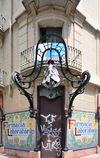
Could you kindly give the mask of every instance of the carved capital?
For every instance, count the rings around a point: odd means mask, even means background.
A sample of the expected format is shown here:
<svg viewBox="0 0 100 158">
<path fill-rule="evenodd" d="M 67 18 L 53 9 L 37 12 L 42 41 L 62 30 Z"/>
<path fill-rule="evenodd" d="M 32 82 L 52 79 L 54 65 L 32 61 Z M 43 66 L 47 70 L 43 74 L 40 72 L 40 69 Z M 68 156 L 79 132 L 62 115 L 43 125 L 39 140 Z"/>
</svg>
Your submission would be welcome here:
<svg viewBox="0 0 100 158">
<path fill-rule="evenodd" d="M 32 4 L 29 4 L 31 11 L 34 17 L 35 15 L 36 17 L 37 11 L 37 10 L 36 6 L 34 2 L 30 3 Z"/>
<path fill-rule="evenodd" d="M 33 16 L 37 15 L 36 14 L 37 7 L 36 6 L 36 1 L 34 0 L 23 0 L 22 2 L 24 6 L 25 7 L 27 12 L 30 13 L 32 12 Z"/>
<path fill-rule="evenodd" d="M 79 2 L 79 0 L 68 0 L 66 5 L 65 10 L 66 15 L 69 15 L 70 13 L 74 13 Z"/>
</svg>

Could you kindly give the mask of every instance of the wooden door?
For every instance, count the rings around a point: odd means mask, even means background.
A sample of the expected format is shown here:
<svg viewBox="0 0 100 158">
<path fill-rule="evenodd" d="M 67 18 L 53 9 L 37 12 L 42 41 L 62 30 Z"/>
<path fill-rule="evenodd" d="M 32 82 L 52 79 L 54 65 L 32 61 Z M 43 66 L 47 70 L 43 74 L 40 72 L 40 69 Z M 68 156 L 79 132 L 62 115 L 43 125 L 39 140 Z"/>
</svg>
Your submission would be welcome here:
<svg viewBox="0 0 100 158">
<path fill-rule="evenodd" d="M 41 157 L 42 158 L 60 158 L 62 157 L 63 139 L 63 119 L 64 101 L 64 87 L 59 87 L 59 89 L 57 90 L 49 90 L 45 88 L 41 87 L 43 88 L 39 88 L 39 94 L 38 98 L 39 100 L 38 104 L 39 102 L 38 108 L 39 106 L 39 126 L 40 140 L 39 145 L 40 143 Z"/>
</svg>

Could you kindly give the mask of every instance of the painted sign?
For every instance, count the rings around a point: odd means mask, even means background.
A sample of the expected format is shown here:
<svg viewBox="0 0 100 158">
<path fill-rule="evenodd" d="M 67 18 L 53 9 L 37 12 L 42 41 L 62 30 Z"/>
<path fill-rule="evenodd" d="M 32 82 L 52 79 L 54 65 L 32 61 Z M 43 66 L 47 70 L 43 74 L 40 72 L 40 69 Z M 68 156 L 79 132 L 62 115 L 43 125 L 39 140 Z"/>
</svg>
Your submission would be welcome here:
<svg viewBox="0 0 100 158">
<path fill-rule="evenodd" d="M 47 49 L 53 48 L 58 50 L 60 54 L 60 57 L 62 61 L 65 61 L 65 51 L 64 44 L 60 43 L 59 44 L 57 43 L 42 43 L 44 44 L 39 44 L 38 48 L 38 52 L 37 61 L 41 61 L 41 57 L 42 57 L 44 51 Z M 47 50 L 44 55 L 43 60 L 43 61 L 47 61 L 50 60 L 50 57 L 51 55 L 51 59 L 57 61 L 59 61 L 59 56 L 57 52 L 58 51 L 56 51 L 52 49 L 53 50 Z M 34 52 L 34 58 L 35 60 L 36 50 L 36 46 L 35 44 L 34 50 L 35 54 Z"/>
<path fill-rule="evenodd" d="M 29 114 L 29 112 L 21 112 L 23 113 L 18 113 L 6 115 L 6 121 L 3 122 L 3 144 L 5 148 L 10 148 L 22 150 L 34 150 L 35 146 L 35 121 L 34 119 L 30 119 Z"/>
<path fill-rule="evenodd" d="M 96 119 L 95 121 L 95 113 L 91 113 L 83 112 L 74 111 L 72 115 L 72 118 L 69 118 L 68 121 L 68 125 L 67 142 L 67 147 L 70 149 L 75 150 L 87 148 L 94 147 L 97 145 L 98 139 L 98 123 Z"/>
</svg>

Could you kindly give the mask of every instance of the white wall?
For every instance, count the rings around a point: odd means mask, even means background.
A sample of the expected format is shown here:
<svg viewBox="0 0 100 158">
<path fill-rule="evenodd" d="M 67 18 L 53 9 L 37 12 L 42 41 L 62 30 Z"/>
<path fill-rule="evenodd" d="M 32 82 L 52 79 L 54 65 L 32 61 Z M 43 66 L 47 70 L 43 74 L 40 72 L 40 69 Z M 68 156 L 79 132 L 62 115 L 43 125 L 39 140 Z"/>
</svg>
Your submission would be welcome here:
<svg viewBox="0 0 100 158">
<path fill-rule="evenodd" d="M 94 27 L 97 29 L 100 29 L 100 0 L 81 0 L 78 6 L 77 7 L 78 10 L 85 16 L 87 21 Z"/>
<path fill-rule="evenodd" d="M 95 32 L 90 26 L 86 24 L 86 25 L 84 24 L 83 34 L 82 41 L 82 60 L 83 58 L 82 62 L 83 66 L 83 70 L 87 70 L 88 69 L 92 75 L 92 73 L 95 74 L 96 74 L 96 37 Z"/>
</svg>

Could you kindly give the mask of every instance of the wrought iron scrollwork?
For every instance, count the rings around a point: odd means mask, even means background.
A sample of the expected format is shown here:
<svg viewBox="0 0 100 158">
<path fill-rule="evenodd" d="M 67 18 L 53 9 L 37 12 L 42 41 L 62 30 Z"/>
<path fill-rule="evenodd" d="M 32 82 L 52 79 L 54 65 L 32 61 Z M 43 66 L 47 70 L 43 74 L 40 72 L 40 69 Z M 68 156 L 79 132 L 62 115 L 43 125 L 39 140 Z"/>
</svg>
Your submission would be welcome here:
<svg viewBox="0 0 100 158">
<path fill-rule="evenodd" d="M 74 74 L 70 68 L 69 69 L 68 61 L 67 48 L 64 39 L 57 35 L 53 34 L 49 34 L 44 36 L 38 41 L 38 42 L 36 46 L 36 51 L 34 57 L 34 65 L 32 70 L 29 74 L 25 75 L 20 74 L 17 72 L 13 72 L 12 75 L 12 79 L 13 81 L 20 91 L 20 93 L 26 96 L 29 102 L 31 111 L 32 110 L 34 110 L 33 101 L 32 95 L 27 92 L 27 88 L 28 90 L 31 86 L 31 83 L 35 81 L 37 79 L 41 72 L 42 68 L 46 67 L 47 63 L 50 62 L 52 63 L 52 59 L 54 61 L 53 64 L 57 66 L 61 71 L 65 79 L 69 81 L 70 82 L 72 87 L 76 89 L 75 90 L 71 95 L 70 93 L 69 104 L 69 111 L 71 111 L 72 105 L 74 100 L 76 96 L 84 92 L 84 88 L 87 83 L 89 82 L 90 78 L 90 74 L 88 71 L 84 71 L 83 73 L 78 74 Z M 48 54 L 48 56 L 46 60 L 45 61 L 45 56 L 47 52 Z M 54 39 L 56 39 L 56 43 L 53 43 Z M 56 54 L 57 58 L 54 57 L 54 53 Z"/>
<path fill-rule="evenodd" d="M 32 94 L 29 93 L 25 90 L 28 89 L 31 87 L 31 83 L 29 81 L 28 86 L 29 87 L 25 87 L 23 86 L 24 82 L 23 84 L 23 79 L 22 75 L 21 75 L 17 72 L 13 72 L 12 75 L 12 79 L 14 83 L 18 88 L 18 89 L 20 92 L 20 94 L 25 95 L 29 102 L 30 106 L 30 108 L 29 106 L 30 110 L 33 110 L 34 108 L 33 103 L 33 99 Z"/>
</svg>

